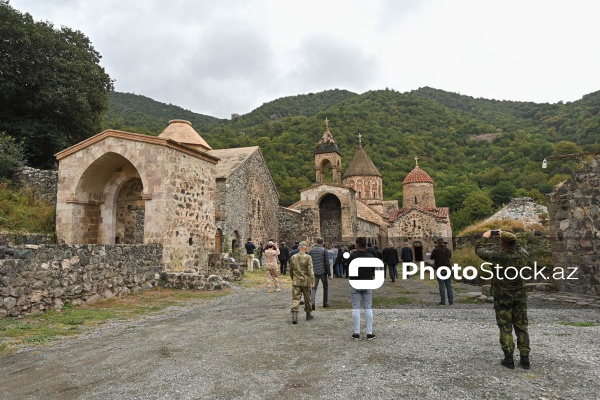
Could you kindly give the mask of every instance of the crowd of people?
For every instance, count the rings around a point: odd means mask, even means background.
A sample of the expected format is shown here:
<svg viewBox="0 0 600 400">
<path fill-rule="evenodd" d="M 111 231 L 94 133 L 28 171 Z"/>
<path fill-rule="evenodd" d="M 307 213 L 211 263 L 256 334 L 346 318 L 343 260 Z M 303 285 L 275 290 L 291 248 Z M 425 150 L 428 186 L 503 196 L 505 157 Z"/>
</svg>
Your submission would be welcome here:
<svg viewBox="0 0 600 400">
<path fill-rule="evenodd" d="M 385 279 L 388 274 L 392 283 L 399 278 L 398 263 L 413 262 L 413 250 L 406 241 L 399 252 L 391 243 L 382 251 L 376 246 L 372 246 L 365 237 L 358 237 L 351 246 L 334 245 L 324 246 L 323 239 L 317 239 L 315 245 L 309 250 L 306 241 L 296 242 L 290 249 L 284 241 L 278 246 L 272 238 L 265 245 L 255 246 L 250 237 L 245 245 L 247 256 L 247 270 L 251 272 L 254 268 L 255 255 L 266 272 L 267 291 L 281 292 L 279 276 L 289 274 L 292 281 L 292 324 L 298 324 L 299 307 L 303 304 L 307 320 L 313 320 L 316 308 L 316 296 L 319 285 L 323 287 L 322 307 L 330 307 L 329 298 L 329 280 L 336 278 L 371 280 L 375 278 L 375 267 L 358 268 L 358 276 L 349 276 L 349 264 L 357 258 L 374 257 L 381 259 L 384 265 Z M 525 369 L 530 369 L 526 293 L 523 279 L 506 280 L 492 279 L 491 293 L 494 298 L 494 308 L 500 333 L 500 342 L 504 355 L 500 365 L 513 369 L 515 365 L 513 356 L 515 348 L 512 333 L 514 329 L 520 356 L 519 364 Z M 483 260 L 492 262 L 502 267 L 524 267 L 528 264 L 527 251 L 518 244 L 516 236 L 512 232 L 486 231 L 475 249 L 477 255 Z M 374 340 L 376 336 L 373 331 L 373 289 L 357 289 L 350 285 L 353 327 L 352 339 L 361 341 L 361 303 L 366 322 L 366 340 Z M 437 238 L 435 248 L 430 255 L 435 269 L 452 265 L 452 252 L 443 238 Z M 444 279 L 437 277 L 440 297 L 439 305 L 453 304 L 454 300 L 451 277 Z M 487 242 L 494 234 L 500 237 L 500 248 L 495 250 L 488 249 Z"/>
</svg>

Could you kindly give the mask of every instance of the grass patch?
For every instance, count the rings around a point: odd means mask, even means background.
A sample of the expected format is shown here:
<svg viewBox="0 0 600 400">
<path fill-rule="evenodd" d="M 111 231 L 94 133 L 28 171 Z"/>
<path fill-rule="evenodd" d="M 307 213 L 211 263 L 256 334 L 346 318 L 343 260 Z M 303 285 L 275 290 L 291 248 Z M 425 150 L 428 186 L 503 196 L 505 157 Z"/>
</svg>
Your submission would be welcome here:
<svg viewBox="0 0 600 400">
<path fill-rule="evenodd" d="M 14 232 L 29 232 L 52 233 L 55 231 L 55 207 L 51 204 L 41 200 L 37 197 L 32 189 L 28 188 L 15 189 L 10 187 L 9 182 L 0 182 L 0 230 L 4 230 Z"/>
<path fill-rule="evenodd" d="M 49 311 L 43 314 L 37 314 L 17 319 L 7 318 L 0 320 L 0 355 L 9 354 L 21 347 L 34 344 L 42 344 L 66 336 L 76 335 L 87 329 L 99 326 L 109 320 L 126 320 L 157 312 L 171 306 L 182 306 L 188 303 L 211 299 L 229 294 L 231 290 L 207 291 L 182 290 L 159 288 L 155 288 L 141 293 L 109 299 L 91 305 L 83 305 L 77 308 L 67 304 L 62 311 Z"/>
<path fill-rule="evenodd" d="M 560 324 L 569 326 L 580 327 L 591 327 L 598 326 L 598 324 L 597 323 L 582 321 L 584 322 L 560 322 Z"/>
<path fill-rule="evenodd" d="M 374 297 L 372 301 L 373 305 L 373 308 L 392 308 L 403 305 L 415 304 L 419 304 L 421 302 L 411 297 L 405 296 L 397 296 L 393 297 Z"/>
<path fill-rule="evenodd" d="M 473 236 L 481 236 L 485 231 L 490 230 L 499 229 L 505 231 L 510 231 L 514 233 L 519 232 L 523 232 L 525 229 L 524 225 L 521 221 L 513 220 L 507 220 L 502 220 L 487 222 L 482 222 L 476 223 L 466 228 L 459 233 L 456 237 Z M 453 262 L 454 260 L 454 251 L 453 253 Z"/>
</svg>

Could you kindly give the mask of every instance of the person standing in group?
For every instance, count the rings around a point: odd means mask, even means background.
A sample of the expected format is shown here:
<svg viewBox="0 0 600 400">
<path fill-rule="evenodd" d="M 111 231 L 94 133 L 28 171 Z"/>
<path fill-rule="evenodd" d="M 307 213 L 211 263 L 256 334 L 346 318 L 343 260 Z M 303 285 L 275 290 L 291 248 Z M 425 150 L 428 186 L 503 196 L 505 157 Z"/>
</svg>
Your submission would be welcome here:
<svg viewBox="0 0 600 400">
<path fill-rule="evenodd" d="M 254 264 L 254 256 L 256 248 L 250 237 L 249 239 L 248 237 L 246 245 L 245 243 L 246 255 L 246 265 L 247 269 L 249 272 L 253 272 Z"/>
<path fill-rule="evenodd" d="M 444 241 L 441 237 L 437 239 L 437 245 L 430 255 L 430 259 L 434 261 L 434 267 L 437 276 L 437 269 L 443 266 L 450 268 L 452 268 L 451 255 L 451 250 L 444 245 Z M 446 292 L 447 290 L 449 305 L 453 305 L 453 292 L 451 282 L 453 277 L 451 275 L 445 279 L 437 278 L 438 282 L 440 298 L 441 298 L 439 305 L 446 305 Z"/>
<path fill-rule="evenodd" d="M 517 339 L 517 346 L 520 353 L 520 365 L 525 369 L 530 369 L 530 346 L 528 330 L 527 305 L 527 294 L 522 272 L 523 268 L 528 266 L 529 258 L 527 251 L 518 244 L 516 235 L 510 232 L 498 230 L 493 232 L 500 237 L 500 250 L 495 250 L 486 248 L 488 239 L 492 236 L 492 231 L 488 231 L 483 234 L 483 238 L 476 244 L 475 251 L 476 255 L 498 267 L 491 281 L 491 295 L 493 296 L 496 319 L 500 332 L 499 339 L 505 357 L 501 361 L 501 365 L 511 369 L 515 368 L 513 354 L 515 349 L 512 332 L 514 328 Z M 510 267 L 519 271 L 513 279 L 507 279 L 504 274 L 505 269 Z M 504 277 L 499 279 L 498 275 Z"/>
<path fill-rule="evenodd" d="M 389 242 L 387 247 L 382 251 L 383 257 L 382 261 L 383 261 L 386 267 L 387 266 L 392 283 L 398 278 L 397 265 L 399 261 L 398 253 L 397 249 L 393 246 L 392 242 Z"/>
<path fill-rule="evenodd" d="M 335 258 L 335 254 L 334 249 L 331 244 L 330 244 L 327 249 L 328 258 L 329 264 L 329 276 L 332 277 L 334 276 L 334 270 Z"/>
<path fill-rule="evenodd" d="M 353 323 L 353 332 L 352 339 L 356 340 L 360 340 L 360 306 L 362 301 L 365 314 L 366 326 L 367 340 L 372 340 L 377 337 L 373 332 L 372 289 L 356 289 L 351 286 L 352 315 Z M 348 259 L 349 263 L 358 258 L 371 258 L 375 256 L 365 250 L 367 243 L 365 237 L 359 237 L 355 240 L 357 249 L 355 252 L 351 253 Z M 375 272 L 375 267 L 363 267 L 358 269 L 358 276 L 349 278 L 352 280 L 374 280 Z"/>
<path fill-rule="evenodd" d="M 343 255 L 344 251 L 341 245 L 337 245 L 336 267 L 335 270 L 336 276 L 341 279 L 343 276 L 343 259 L 344 261 Z"/>
<path fill-rule="evenodd" d="M 292 323 L 297 325 L 299 308 L 301 301 L 301 297 L 304 296 L 304 307 L 306 314 L 306 319 L 310 320 L 314 318 L 311 313 L 312 310 L 310 289 L 314 286 L 315 279 L 312 261 L 312 257 L 306 254 L 306 241 L 301 241 L 298 246 L 299 252 L 290 259 L 290 277 L 292 280 L 292 296 L 293 296 L 291 309 L 292 315 Z"/>
<path fill-rule="evenodd" d="M 313 267 L 315 278 L 315 283 L 311 293 L 312 310 L 316 310 L 315 301 L 316 294 L 319 285 L 319 281 L 321 281 L 323 285 L 323 307 L 329 307 L 328 298 L 328 278 L 333 279 L 329 274 L 329 260 L 327 252 L 323 245 L 323 239 L 317 239 L 317 244 L 307 253 L 312 257 L 313 263 Z"/>
<path fill-rule="evenodd" d="M 287 269 L 287 265 L 290 258 L 290 249 L 287 247 L 285 242 L 281 242 L 281 245 L 279 249 L 280 253 L 279 255 L 280 267 L 280 272 L 281 274 L 286 275 Z"/>
<path fill-rule="evenodd" d="M 276 293 L 277 292 L 281 291 L 279 284 L 277 262 L 277 257 L 279 256 L 280 252 L 276 245 L 273 241 L 269 241 L 266 249 L 264 252 L 266 272 L 267 289 L 270 294 L 271 290 L 271 286 L 273 285 Z"/>
<path fill-rule="evenodd" d="M 401 250 L 400 258 L 402 262 L 403 263 L 408 262 L 412 262 L 413 260 L 413 251 L 408 242 L 404 242 L 403 246 Z M 407 275 L 408 278 L 411 275 Z"/>
</svg>

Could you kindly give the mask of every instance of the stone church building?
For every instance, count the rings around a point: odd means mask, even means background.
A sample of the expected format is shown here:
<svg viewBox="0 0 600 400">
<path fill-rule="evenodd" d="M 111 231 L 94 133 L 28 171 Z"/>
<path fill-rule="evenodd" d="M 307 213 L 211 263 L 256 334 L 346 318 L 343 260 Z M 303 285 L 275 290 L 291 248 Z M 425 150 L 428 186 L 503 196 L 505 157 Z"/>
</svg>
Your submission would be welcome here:
<svg viewBox="0 0 600 400">
<path fill-rule="evenodd" d="M 366 236 L 374 244 L 385 247 L 390 240 L 397 246 L 406 239 L 413 245 L 417 258 L 432 250 L 434 238 L 444 236 L 451 244 L 451 231 L 447 208 L 436 208 L 432 178 L 417 166 L 404 180 L 403 208 L 399 209 L 397 201 L 384 200 L 382 177 L 361 144 L 343 175 L 340 151 L 328 127 L 314 152 L 315 183 L 301 191 L 300 201 L 289 207 L 279 207 L 279 195 L 259 147 L 251 147 L 215 150 L 196 132 L 188 121 L 172 120 L 162 133 L 156 137 L 114 130 L 106 130 L 56 154 L 59 163 L 56 226 L 58 242 L 68 244 L 161 244 L 163 248 L 163 267 L 173 271 L 206 266 L 211 253 L 232 252 L 238 256 L 247 238 L 251 237 L 257 244 L 270 238 L 290 242 L 306 240 L 312 243 L 320 236 L 328 243 L 353 243 L 356 236 Z"/>
<path fill-rule="evenodd" d="M 166 270 L 178 270 L 207 265 L 208 254 L 238 248 L 250 234 L 261 238 L 276 237 L 278 232 L 275 216 L 280 199 L 259 147 L 215 150 L 193 129 L 191 123 L 181 120 L 172 120 L 167 128 L 157 137 L 113 130 L 107 130 L 56 154 L 59 162 L 56 229 L 59 242 L 69 244 L 163 244 L 163 264 Z"/>
<path fill-rule="evenodd" d="M 452 235 L 448 208 L 436 206 L 432 179 L 428 174 L 417 166 L 409 173 L 403 182 L 403 206 L 399 209 L 397 200 L 384 200 L 382 176 L 371 160 L 360 142 L 357 152 L 342 175 L 340 151 L 330 131 L 327 127 L 314 152 L 315 172 L 315 183 L 309 187 L 301 190 L 301 200 L 286 208 L 280 207 L 278 214 L 280 239 L 289 242 L 304 240 L 312 242 L 321 236 L 327 243 L 353 243 L 356 236 L 365 236 L 374 245 L 385 247 L 389 242 L 398 247 L 405 241 L 409 242 L 414 250 L 416 260 L 420 261 L 435 247 L 434 242 L 437 237 L 442 237 L 452 244 Z"/>
</svg>

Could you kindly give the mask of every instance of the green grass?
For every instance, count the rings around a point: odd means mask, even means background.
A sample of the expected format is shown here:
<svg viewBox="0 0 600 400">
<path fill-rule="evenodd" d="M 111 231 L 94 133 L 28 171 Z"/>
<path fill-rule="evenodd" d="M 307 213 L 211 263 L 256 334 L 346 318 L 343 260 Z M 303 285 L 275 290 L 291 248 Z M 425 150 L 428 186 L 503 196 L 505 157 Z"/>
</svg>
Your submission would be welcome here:
<svg viewBox="0 0 600 400">
<path fill-rule="evenodd" d="M 598 323 L 588 322 L 583 321 L 585 322 L 560 322 L 560 324 L 569 326 L 580 327 L 591 327 L 598 326 Z"/>
<path fill-rule="evenodd" d="M 10 187 L 8 182 L 0 182 L 0 230 L 15 232 L 24 232 L 53 233 L 55 230 L 55 207 L 51 204 L 38 199 L 30 188 L 14 189 Z"/>
<path fill-rule="evenodd" d="M 418 304 L 421 302 L 411 297 L 403 296 L 387 297 L 378 297 L 374 296 L 373 300 L 372 300 L 374 308 L 393 308 L 397 306 L 412 304 Z"/>
<path fill-rule="evenodd" d="M 45 313 L 32 315 L 17 319 L 13 318 L 7 318 L 0 320 L 0 355 L 9 354 L 22 346 L 38 345 L 53 341 L 61 337 L 76 335 L 86 330 L 100 325 L 109 320 L 132 320 L 141 316 L 157 312 L 171 306 L 182 306 L 190 302 L 201 301 L 229 294 L 231 290 L 211 291 L 177 290 L 173 289 L 156 288 L 137 294 L 114 298 L 102 301 L 92 305 L 84 305 L 76 308 L 68 304 L 60 311 L 49 311 Z"/>
</svg>

